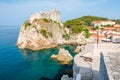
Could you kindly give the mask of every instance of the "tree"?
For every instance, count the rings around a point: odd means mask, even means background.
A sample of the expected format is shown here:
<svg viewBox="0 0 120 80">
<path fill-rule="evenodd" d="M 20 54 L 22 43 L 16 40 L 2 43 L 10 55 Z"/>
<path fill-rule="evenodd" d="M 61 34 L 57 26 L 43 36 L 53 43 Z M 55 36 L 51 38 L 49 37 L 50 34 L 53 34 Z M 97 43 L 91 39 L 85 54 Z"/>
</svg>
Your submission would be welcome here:
<svg viewBox="0 0 120 80">
<path fill-rule="evenodd" d="M 64 23 L 64 27 L 66 27 L 70 28 L 72 26 L 78 25 L 81 26 L 85 26 L 83 25 L 87 26 L 91 26 L 91 22 L 93 21 L 97 21 L 108 20 L 108 18 L 104 18 L 96 16 L 84 16 L 82 17 L 70 20 L 68 20 Z"/>
<path fill-rule="evenodd" d="M 92 30 L 96 30 L 99 29 L 99 26 L 95 26 L 97 27 L 93 27 Z"/>
<path fill-rule="evenodd" d="M 70 39 L 70 35 L 68 34 L 63 34 L 62 37 L 63 38 L 66 40 L 69 40 Z"/>
<path fill-rule="evenodd" d="M 117 21 L 116 19 L 116 24 L 120 24 L 120 19 L 118 19 Z"/>
<path fill-rule="evenodd" d="M 86 39 L 87 38 L 91 37 L 90 36 L 89 30 L 86 28 L 83 29 Z"/>
<path fill-rule="evenodd" d="M 83 28 L 84 27 L 78 26 L 72 26 L 71 29 L 72 33 L 73 33 L 77 34 L 82 32 Z"/>
</svg>

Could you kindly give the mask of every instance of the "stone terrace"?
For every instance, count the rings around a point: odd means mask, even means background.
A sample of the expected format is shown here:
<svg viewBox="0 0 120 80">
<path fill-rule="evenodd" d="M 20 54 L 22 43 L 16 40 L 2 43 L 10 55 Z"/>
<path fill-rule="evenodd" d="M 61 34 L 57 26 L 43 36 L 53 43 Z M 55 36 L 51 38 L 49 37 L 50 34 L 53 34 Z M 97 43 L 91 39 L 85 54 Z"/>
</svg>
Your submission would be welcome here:
<svg viewBox="0 0 120 80">
<path fill-rule="evenodd" d="M 74 80 L 76 79 L 76 75 L 79 74 L 81 74 L 82 80 L 91 80 L 91 76 L 93 80 L 119 80 L 120 78 L 120 66 L 119 68 L 120 62 L 120 44 L 110 43 L 100 43 L 98 46 L 97 48 L 97 46 L 94 42 L 93 44 L 90 44 L 86 45 L 85 50 L 82 52 L 81 52 L 74 57 L 74 59 L 73 74 L 74 74 L 73 77 Z M 82 59 L 83 58 L 79 56 L 83 56 L 92 58 L 94 60 L 91 62 L 87 62 Z M 84 79 L 84 75 L 82 73 L 83 71 L 86 72 L 90 71 L 88 72 L 91 73 L 90 75 L 86 75 L 86 76 Z M 86 79 L 87 76 L 88 76 L 88 79 Z"/>
</svg>

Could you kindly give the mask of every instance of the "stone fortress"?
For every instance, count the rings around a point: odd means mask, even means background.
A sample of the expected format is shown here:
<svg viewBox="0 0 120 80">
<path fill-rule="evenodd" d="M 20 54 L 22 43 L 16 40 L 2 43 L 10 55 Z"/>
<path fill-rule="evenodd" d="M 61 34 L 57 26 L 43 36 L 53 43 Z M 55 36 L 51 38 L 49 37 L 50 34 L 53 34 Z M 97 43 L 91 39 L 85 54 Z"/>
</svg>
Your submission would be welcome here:
<svg viewBox="0 0 120 80">
<path fill-rule="evenodd" d="M 86 40 L 83 33 L 77 34 L 76 35 L 70 34 L 69 33 L 69 29 L 63 27 L 63 23 L 61 21 L 60 16 L 61 16 L 59 11 L 55 9 L 52 10 L 44 12 L 42 12 L 30 15 L 30 18 L 26 21 L 25 21 L 21 27 L 21 28 L 18 38 L 16 45 L 21 49 L 27 49 L 38 50 L 48 48 L 57 47 L 58 45 L 67 44 L 85 44 L 86 42 Z M 69 40 L 67 40 L 62 36 L 68 34 L 70 35 L 68 36 L 70 36 Z"/>
<path fill-rule="evenodd" d="M 61 21 L 60 18 L 60 12 L 58 10 L 54 9 L 46 12 L 41 12 L 34 14 L 30 15 L 30 18 L 29 19 L 31 23 L 36 19 L 50 19 L 54 21 L 60 22 Z"/>
</svg>

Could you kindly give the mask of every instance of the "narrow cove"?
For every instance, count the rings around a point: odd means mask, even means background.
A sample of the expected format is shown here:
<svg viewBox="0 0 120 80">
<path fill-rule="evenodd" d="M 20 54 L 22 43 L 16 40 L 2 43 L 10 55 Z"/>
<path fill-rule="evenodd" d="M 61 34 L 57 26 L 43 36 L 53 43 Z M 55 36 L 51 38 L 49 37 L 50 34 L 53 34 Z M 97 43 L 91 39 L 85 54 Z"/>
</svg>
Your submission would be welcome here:
<svg viewBox="0 0 120 80">
<path fill-rule="evenodd" d="M 66 74 L 70 76 L 68 77 L 72 77 L 72 65 L 73 65 L 71 61 L 71 64 L 67 65 L 63 65 L 61 64 L 57 61 L 50 58 L 52 54 L 58 54 L 59 48 L 63 48 L 69 51 L 72 56 L 76 55 L 75 54 L 74 52 L 75 46 L 71 45 L 62 45 L 64 46 L 59 46 L 56 48 L 47 49 L 35 51 L 29 50 L 21 50 L 21 52 L 25 60 L 25 64 L 26 63 L 28 67 L 27 71 L 28 69 L 27 73 L 30 73 L 30 77 L 31 77 L 29 80 L 60 80 L 62 76 L 62 75 Z M 32 77 L 33 75 L 35 77 Z M 29 74 L 28 75 L 29 77 Z"/>
</svg>

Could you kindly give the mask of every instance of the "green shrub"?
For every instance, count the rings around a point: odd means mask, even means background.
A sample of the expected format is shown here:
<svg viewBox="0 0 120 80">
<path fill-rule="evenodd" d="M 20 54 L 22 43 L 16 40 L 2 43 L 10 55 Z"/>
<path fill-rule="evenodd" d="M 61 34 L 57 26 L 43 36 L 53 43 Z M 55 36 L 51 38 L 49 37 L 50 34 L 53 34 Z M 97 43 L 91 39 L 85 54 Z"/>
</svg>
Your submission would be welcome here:
<svg viewBox="0 0 120 80">
<path fill-rule="evenodd" d="M 86 28 L 83 29 L 86 39 L 87 38 L 91 37 L 90 36 L 89 30 Z"/>
<path fill-rule="evenodd" d="M 49 22 L 49 20 L 45 18 L 43 19 L 45 22 Z"/>
<path fill-rule="evenodd" d="M 38 34 L 39 32 L 39 30 L 35 27 L 37 26 L 33 26 L 36 30 Z"/>
<path fill-rule="evenodd" d="M 84 27 L 78 26 L 72 26 L 71 29 L 72 33 L 73 33 L 77 34 L 82 32 L 83 28 Z"/>
<path fill-rule="evenodd" d="M 55 21 L 53 22 L 57 24 L 57 21 Z"/>
<path fill-rule="evenodd" d="M 40 33 L 44 36 L 46 36 L 47 32 L 47 30 L 43 28 L 40 30 Z"/>
<path fill-rule="evenodd" d="M 25 31 L 27 28 L 27 26 L 31 26 L 32 25 L 29 21 L 25 21 L 23 24 Z"/>
<path fill-rule="evenodd" d="M 61 30 L 62 27 L 59 22 L 55 21 L 53 22 L 58 25 Z"/>
<path fill-rule="evenodd" d="M 48 34 L 46 29 L 44 28 L 43 27 L 40 31 L 40 32 L 44 37 L 48 38 L 49 35 Z"/>
<path fill-rule="evenodd" d="M 66 40 L 69 40 L 70 39 L 70 35 L 68 34 L 63 34 L 62 37 L 63 38 Z"/>
<path fill-rule="evenodd" d="M 53 37 L 52 36 L 52 32 L 48 32 L 49 36 Z"/>
<path fill-rule="evenodd" d="M 104 25 L 104 27 L 107 27 L 112 26 L 114 25 L 106 24 L 108 25 Z"/>
<path fill-rule="evenodd" d="M 116 24 L 120 24 L 120 19 L 116 20 L 115 19 Z"/>
<path fill-rule="evenodd" d="M 104 18 L 96 16 L 92 16 L 88 15 L 90 16 L 85 16 L 78 18 L 70 20 L 68 20 L 65 22 L 64 23 L 64 27 L 71 28 L 71 27 L 76 25 L 81 26 L 85 25 L 86 26 L 91 26 L 91 22 L 93 21 L 97 21 L 108 20 L 107 18 Z"/>
<path fill-rule="evenodd" d="M 97 27 L 93 27 L 92 30 L 96 30 L 99 29 L 99 26 L 95 26 Z"/>
<path fill-rule="evenodd" d="M 99 29 L 101 29 L 103 32 L 104 28 L 105 27 L 103 27 Z"/>
</svg>

